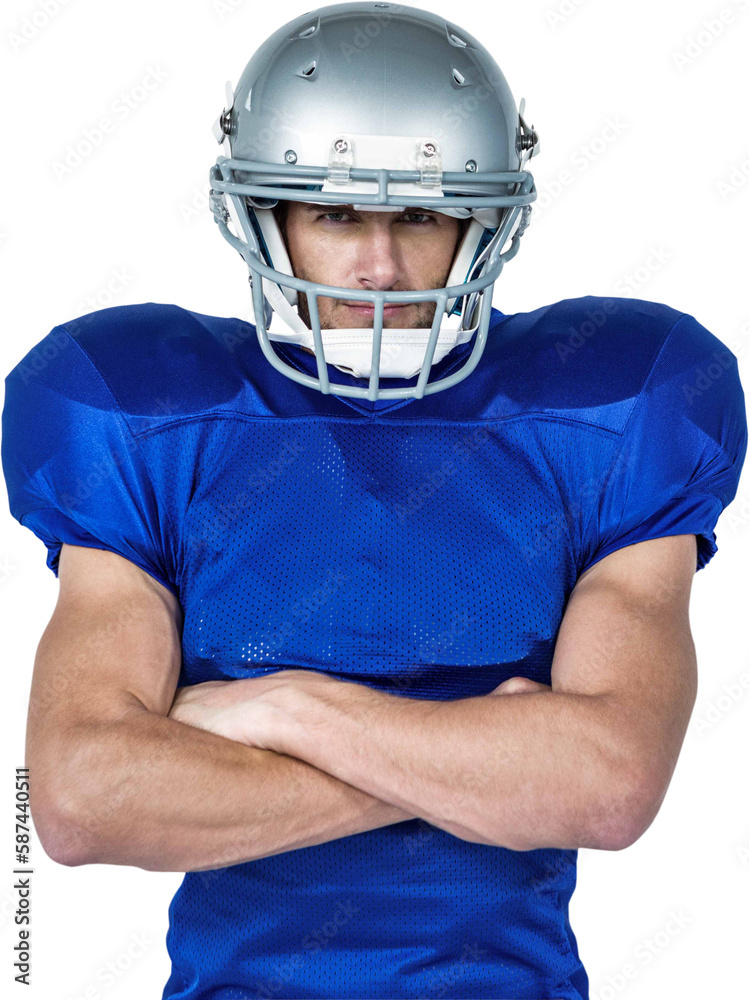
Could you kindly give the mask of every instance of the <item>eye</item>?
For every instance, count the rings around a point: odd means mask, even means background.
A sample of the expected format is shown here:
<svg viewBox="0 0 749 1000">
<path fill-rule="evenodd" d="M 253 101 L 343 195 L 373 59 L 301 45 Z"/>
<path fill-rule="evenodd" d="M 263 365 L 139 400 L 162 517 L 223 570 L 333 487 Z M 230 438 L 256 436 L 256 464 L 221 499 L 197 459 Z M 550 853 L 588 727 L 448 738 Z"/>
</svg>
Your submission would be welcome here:
<svg viewBox="0 0 749 1000">
<path fill-rule="evenodd" d="M 425 213 L 411 212 L 404 214 L 401 218 L 405 221 L 406 217 L 410 216 L 413 217 L 418 217 L 426 221 L 416 224 L 422 225 L 429 222 L 434 221 L 434 217 Z"/>
<path fill-rule="evenodd" d="M 402 214 L 397 221 L 407 221 L 411 218 L 412 224 L 420 225 L 424 225 L 434 221 L 434 217 L 425 213 L 413 212 L 408 212 Z M 352 213 L 347 211 L 322 213 L 317 218 L 327 220 L 335 224 L 353 218 Z M 414 219 L 423 220 L 414 222 Z"/>
<path fill-rule="evenodd" d="M 325 219 L 333 222 L 342 221 L 342 220 L 331 218 L 334 216 L 339 216 L 344 218 L 349 218 L 351 217 L 350 213 L 342 211 L 337 212 L 333 212 L 323 213 L 318 216 L 318 219 Z"/>
</svg>

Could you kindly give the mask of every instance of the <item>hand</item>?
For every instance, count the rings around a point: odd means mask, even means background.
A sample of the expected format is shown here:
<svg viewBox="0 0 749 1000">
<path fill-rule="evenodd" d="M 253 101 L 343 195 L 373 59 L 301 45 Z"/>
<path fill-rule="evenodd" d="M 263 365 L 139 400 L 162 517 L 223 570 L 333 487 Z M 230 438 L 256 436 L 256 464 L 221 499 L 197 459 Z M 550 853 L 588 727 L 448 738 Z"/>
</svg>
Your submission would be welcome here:
<svg viewBox="0 0 749 1000">
<path fill-rule="evenodd" d="M 184 724 L 190 725 L 245 744 L 272 750 L 273 735 L 280 725 L 282 712 L 279 693 L 284 684 L 280 672 L 252 678 L 242 678 L 223 681 L 210 681 L 177 688 L 168 717 Z"/>
<path fill-rule="evenodd" d="M 325 684 L 334 682 L 334 678 L 316 671 L 282 668 L 272 674 L 224 681 L 209 681 L 177 689 L 169 714 L 169 718 L 257 748 L 285 753 L 283 737 L 289 730 L 293 716 L 292 709 L 299 704 L 304 694 L 318 691 Z"/>
<path fill-rule="evenodd" d="M 238 741 L 243 722 L 245 690 L 242 679 L 222 681 L 210 681 L 177 688 L 173 702 L 168 715 L 172 720 L 217 734 Z"/>
</svg>

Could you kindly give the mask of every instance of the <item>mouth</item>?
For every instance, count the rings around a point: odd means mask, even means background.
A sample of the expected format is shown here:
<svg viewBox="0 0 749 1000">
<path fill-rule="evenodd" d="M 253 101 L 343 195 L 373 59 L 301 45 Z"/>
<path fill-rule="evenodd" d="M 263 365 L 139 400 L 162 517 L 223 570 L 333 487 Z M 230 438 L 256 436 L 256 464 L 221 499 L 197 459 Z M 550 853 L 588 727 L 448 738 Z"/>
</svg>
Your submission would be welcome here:
<svg viewBox="0 0 749 1000">
<path fill-rule="evenodd" d="M 344 303 L 346 307 L 354 311 L 362 313 L 368 313 L 374 315 L 374 304 L 355 304 Z M 401 305 L 385 305 L 383 311 L 383 315 L 389 315 L 398 311 L 409 307 L 410 303 L 408 303 Z"/>
</svg>

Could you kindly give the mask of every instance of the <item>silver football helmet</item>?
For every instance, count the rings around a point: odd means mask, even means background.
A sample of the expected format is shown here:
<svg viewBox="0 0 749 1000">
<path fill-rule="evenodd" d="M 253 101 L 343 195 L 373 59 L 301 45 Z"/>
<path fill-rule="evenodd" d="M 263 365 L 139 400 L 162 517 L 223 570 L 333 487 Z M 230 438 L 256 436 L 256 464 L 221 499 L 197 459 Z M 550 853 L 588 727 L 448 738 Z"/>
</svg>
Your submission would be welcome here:
<svg viewBox="0 0 749 1000">
<path fill-rule="evenodd" d="M 445 389 L 466 378 L 478 363 L 486 343 L 494 284 L 504 264 L 516 254 L 536 196 L 533 177 L 523 166 L 539 149 L 537 133 L 523 120 L 524 101 L 517 107 L 503 73 L 485 47 L 464 30 L 432 12 L 385 2 L 348 2 L 320 8 L 284 24 L 259 47 L 245 69 L 235 91 L 228 83 L 226 105 L 213 130 L 224 151 L 211 170 L 211 207 L 221 233 L 247 262 L 257 336 L 267 361 L 287 377 L 326 393 L 372 399 L 421 397 Z M 401 211 L 410 206 L 469 220 L 444 287 L 405 291 L 352 289 L 296 278 L 273 210 L 281 199 L 352 208 L 356 211 Z M 317 296 L 341 298 L 350 303 L 373 304 L 373 327 L 357 329 L 321 329 Z M 435 302 L 432 329 L 382 329 L 385 304 Z M 315 352 L 317 379 L 289 366 L 272 343 L 297 343 Z M 452 348 L 476 338 L 464 364 L 448 376 L 429 383 L 430 371 Z M 366 387 L 329 382 L 327 363 L 368 383 Z M 381 388 L 380 378 L 414 379 L 414 385 Z M 298 313 L 299 295 L 305 295 L 311 330 Z"/>
</svg>

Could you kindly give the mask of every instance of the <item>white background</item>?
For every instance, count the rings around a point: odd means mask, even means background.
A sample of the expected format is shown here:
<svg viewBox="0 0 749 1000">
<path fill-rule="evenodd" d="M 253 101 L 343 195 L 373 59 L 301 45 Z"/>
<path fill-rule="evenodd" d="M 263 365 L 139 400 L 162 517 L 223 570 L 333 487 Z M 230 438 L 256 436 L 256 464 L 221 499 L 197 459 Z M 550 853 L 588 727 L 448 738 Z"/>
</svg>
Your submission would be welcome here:
<svg viewBox="0 0 749 1000">
<path fill-rule="evenodd" d="M 223 106 L 225 80 L 236 83 L 250 55 L 270 32 L 311 7 L 310 0 L 261 3 L 250 0 L 70 0 L 21 3 L 3 3 L 0 27 L 0 132 L 6 152 L 0 161 L 0 254 L 3 375 L 55 325 L 102 306 L 153 301 L 176 304 L 204 313 L 249 318 L 246 266 L 222 238 L 207 209 L 208 171 L 219 149 L 209 129 Z M 579 295 L 630 295 L 663 302 L 694 316 L 739 355 L 744 384 L 749 386 L 749 251 L 749 127 L 747 123 L 749 4 L 703 0 L 525 0 L 521 3 L 463 0 L 428 4 L 487 44 L 541 136 L 541 154 L 531 162 L 541 197 L 518 256 L 508 264 L 495 289 L 494 304 L 509 314 Z M 624 852 L 581 851 L 571 919 L 591 982 L 591 998 L 734 997 L 746 989 L 749 880 L 749 817 L 746 806 L 749 696 L 749 637 L 746 630 L 749 553 L 749 492 L 746 475 L 736 499 L 717 525 L 719 553 L 693 581 L 692 622 L 700 669 L 700 691 L 679 764 L 660 814 L 641 840 Z M 159 997 L 170 968 L 164 943 L 168 903 L 182 876 L 109 866 L 66 868 L 48 860 L 34 842 L 33 985 L 29 990 L 12 982 L 13 770 L 23 763 L 25 716 L 35 648 L 55 605 L 58 583 L 45 564 L 45 546 L 10 517 L 4 494 L 0 516 L 0 607 L 3 641 L 2 756 L 4 804 L 0 826 L 0 988 L 3 996 L 60 999 Z M 134 95 L 136 106 L 78 166 L 58 177 L 54 167 L 125 95 Z M 164 79 L 142 101 L 138 86 L 155 69 Z M 622 132 L 614 141 L 605 141 L 607 119 L 619 121 Z M 551 186 L 566 169 L 573 183 L 554 193 Z"/>
</svg>

